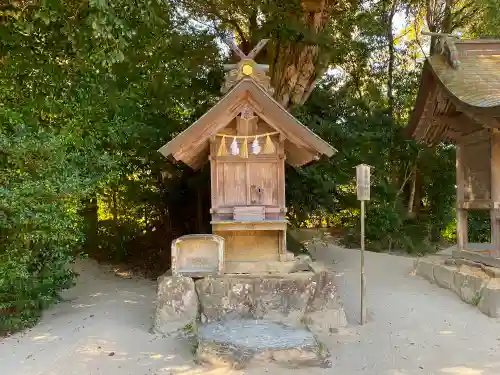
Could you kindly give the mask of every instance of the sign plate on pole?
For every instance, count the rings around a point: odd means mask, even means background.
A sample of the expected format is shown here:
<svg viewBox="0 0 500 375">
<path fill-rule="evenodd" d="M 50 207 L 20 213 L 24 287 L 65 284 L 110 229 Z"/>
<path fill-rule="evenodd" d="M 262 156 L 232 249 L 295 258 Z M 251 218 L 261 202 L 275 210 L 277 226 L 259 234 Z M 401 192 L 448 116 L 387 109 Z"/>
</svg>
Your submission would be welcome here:
<svg viewBox="0 0 500 375">
<path fill-rule="evenodd" d="M 366 316 L 366 306 L 365 302 L 366 284 L 364 269 L 365 232 L 365 201 L 370 200 L 370 166 L 365 164 L 356 165 L 356 177 L 357 197 L 361 202 L 361 252 L 361 268 L 360 272 L 361 280 L 360 323 L 364 324 Z"/>
<path fill-rule="evenodd" d="M 370 200 L 370 166 L 365 164 L 361 164 L 356 167 L 356 174 L 357 192 L 357 196 L 358 200 L 363 201 Z"/>
</svg>

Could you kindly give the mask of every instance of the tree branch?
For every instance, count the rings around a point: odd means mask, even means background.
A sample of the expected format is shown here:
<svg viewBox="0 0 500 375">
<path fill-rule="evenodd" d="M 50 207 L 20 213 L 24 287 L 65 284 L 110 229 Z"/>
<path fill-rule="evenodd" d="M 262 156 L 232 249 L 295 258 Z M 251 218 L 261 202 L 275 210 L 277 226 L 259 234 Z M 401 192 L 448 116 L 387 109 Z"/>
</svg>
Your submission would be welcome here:
<svg viewBox="0 0 500 375">
<path fill-rule="evenodd" d="M 243 30 L 236 20 L 226 17 L 220 12 L 218 10 L 216 4 L 212 1 L 207 1 L 207 5 L 209 6 L 210 10 L 218 19 L 227 24 L 233 27 L 241 40 L 244 46 L 248 46 L 248 41 Z M 248 51 L 243 50 L 244 54 L 250 52 Z"/>
</svg>

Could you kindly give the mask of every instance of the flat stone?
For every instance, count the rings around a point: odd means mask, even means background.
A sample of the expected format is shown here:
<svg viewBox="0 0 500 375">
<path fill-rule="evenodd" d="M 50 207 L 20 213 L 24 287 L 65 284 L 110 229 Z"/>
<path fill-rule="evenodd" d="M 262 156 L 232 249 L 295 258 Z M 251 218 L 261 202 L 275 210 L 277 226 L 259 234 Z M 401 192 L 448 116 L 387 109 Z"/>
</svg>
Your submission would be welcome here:
<svg viewBox="0 0 500 375">
<path fill-rule="evenodd" d="M 477 268 L 481 268 L 481 264 L 476 262 L 465 259 L 454 259 L 456 266 L 460 267 L 461 266 L 467 266 Z"/>
<path fill-rule="evenodd" d="M 227 274 L 248 274 L 252 275 L 267 274 L 286 274 L 300 272 L 309 270 L 309 266 L 307 261 L 299 258 L 300 259 L 293 259 L 286 261 L 249 262 L 225 262 L 224 271 Z"/>
<path fill-rule="evenodd" d="M 478 276 L 460 271 L 454 273 L 454 277 L 453 290 L 460 296 L 462 300 L 470 304 L 476 305 L 480 302 L 481 292 L 486 283 L 486 280 Z"/>
<path fill-rule="evenodd" d="M 481 267 L 484 272 L 489 276 L 492 278 L 500 278 L 500 269 L 495 267 L 486 266 L 482 265 Z"/>
<path fill-rule="evenodd" d="M 182 329 L 187 325 L 191 324 L 197 319 L 198 311 L 198 298 L 195 289 L 195 285 L 192 279 L 188 277 L 163 275 L 158 278 L 158 282 L 156 306 L 152 331 L 159 334 L 168 335 L 176 332 Z"/>
<path fill-rule="evenodd" d="M 500 282 L 497 280 L 491 280 L 482 290 L 481 294 L 481 298 L 478 305 L 479 310 L 485 314 L 491 317 L 496 318 L 500 318 Z"/>
<path fill-rule="evenodd" d="M 433 272 L 434 268 L 436 265 L 435 263 L 429 260 L 421 258 L 416 261 L 415 262 L 415 270 L 416 274 L 424 278 L 433 283 L 434 283 L 434 276 Z"/>
<path fill-rule="evenodd" d="M 198 345 L 196 353 L 198 359 L 213 366 L 229 366 L 240 369 L 248 365 L 264 364 L 271 362 L 289 367 L 312 366 L 326 366 L 329 353 L 309 330 L 301 328 L 296 328 L 263 320 L 232 320 L 223 322 L 218 322 L 200 326 L 197 332 Z"/>
<path fill-rule="evenodd" d="M 500 259 L 488 255 L 484 255 L 480 253 L 476 253 L 472 251 L 468 251 L 462 250 L 463 251 L 454 250 L 452 253 L 453 258 L 460 259 L 467 259 L 467 260 L 483 264 L 489 266 L 500 268 Z"/>
<path fill-rule="evenodd" d="M 433 269 L 433 273 L 434 279 L 437 285 L 444 288 L 448 289 L 453 290 L 454 280 L 454 273 L 457 272 L 457 269 L 449 266 L 443 265 L 436 265 Z"/>
</svg>

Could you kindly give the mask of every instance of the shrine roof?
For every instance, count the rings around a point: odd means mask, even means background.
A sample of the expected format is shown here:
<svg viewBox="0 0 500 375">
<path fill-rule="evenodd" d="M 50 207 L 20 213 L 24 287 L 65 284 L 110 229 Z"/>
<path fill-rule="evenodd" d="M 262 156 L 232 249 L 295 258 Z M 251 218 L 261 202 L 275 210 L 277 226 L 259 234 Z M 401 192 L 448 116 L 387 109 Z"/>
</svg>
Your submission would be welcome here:
<svg viewBox="0 0 500 375">
<path fill-rule="evenodd" d="M 189 127 L 159 149 L 158 151 L 166 157 L 182 162 L 195 169 L 199 168 L 204 161 L 200 159 L 200 155 L 204 157 L 208 155 L 209 140 L 219 131 L 227 126 L 241 111 L 246 106 L 250 106 L 256 115 L 280 133 L 294 146 L 293 150 L 294 154 L 299 150 L 303 153 L 302 157 L 294 162 L 287 159 L 289 163 L 295 166 L 299 166 L 316 159 L 321 155 L 331 156 L 338 151 L 331 146 L 293 116 L 283 107 L 260 85 L 254 79 L 249 77 L 241 80 L 232 87 L 228 93 L 219 100 L 220 101 Z"/>
<path fill-rule="evenodd" d="M 466 133 L 476 126 L 500 127 L 498 120 L 500 116 L 500 40 L 477 39 L 475 40 L 453 41 L 452 49 L 454 58 L 459 61 L 457 66 L 453 66 L 450 56 L 450 50 L 434 54 L 426 59 L 421 78 L 420 87 L 413 112 L 406 131 L 414 138 L 425 143 L 437 143 L 443 140 L 456 140 L 461 134 Z M 460 118 L 463 126 L 452 124 L 449 120 L 455 121 Z"/>
</svg>

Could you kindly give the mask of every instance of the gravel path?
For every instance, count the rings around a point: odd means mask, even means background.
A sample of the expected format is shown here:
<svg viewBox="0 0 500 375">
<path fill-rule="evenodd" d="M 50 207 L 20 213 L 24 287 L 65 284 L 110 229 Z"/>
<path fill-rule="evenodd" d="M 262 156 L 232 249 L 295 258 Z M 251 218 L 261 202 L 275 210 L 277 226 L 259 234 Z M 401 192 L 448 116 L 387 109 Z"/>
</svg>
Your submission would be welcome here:
<svg viewBox="0 0 500 375">
<path fill-rule="evenodd" d="M 259 375 L 266 373 L 308 375 L 330 374 L 349 375 L 425 375 L 429 374 L 452 375 L 500 375 L 500 323 L 483 315 L 476 309 L 462 302 L 452 293 L 411 275 L 412 259 L 382 254 L 366 253 L 367 296 L 370 321 L 362 327 L 356 324 L 359 317 L 359 252 L 332 247 L 317 252 L 316 257 L 339 272 L 340 289 L 351 325 L 347 330 L 329 338 L 325 343 L 333 354 L 333 368 L 292 370 L 273 368 L 248 369 L 244 374 Z M 172 338 L 158 338 L 148 333 L 155 294 L 155 283 L 139 279 L 122 279 L 91 261 L 79 261 L 77 268 L 81 274 L 77 286 L 66 293 L 65 298 L 71 299 L 46 312 L 41 323 L 31 330 L 0 341 L 0 375 L 196 375 L 235 375 L 244 373 L 217 369 L 204 369 L 194 365 L 188 343 Z"/>
</svg>

